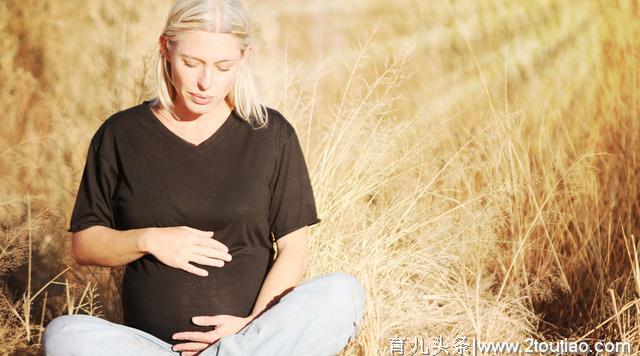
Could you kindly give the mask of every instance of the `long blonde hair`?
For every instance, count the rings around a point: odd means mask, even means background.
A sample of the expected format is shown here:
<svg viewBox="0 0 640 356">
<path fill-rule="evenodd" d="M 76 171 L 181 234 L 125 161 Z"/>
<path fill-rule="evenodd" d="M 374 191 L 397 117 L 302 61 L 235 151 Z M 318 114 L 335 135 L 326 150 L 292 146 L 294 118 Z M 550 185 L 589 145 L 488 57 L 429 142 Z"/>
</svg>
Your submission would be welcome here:
<svg viewBox="0 0 640 356">
<path fill-rule="evenodd" d="M 195 30 L 231 34 L 238 38 L 242 55 L 245 55 L 247 49 L 252 43 L 251 26 L 245 9 L 238 0 L 177 0 L 169 13 L 162 35 L 166 36 L 169 42 L 175 42 L 179 34 L 186 31 Z M 245 63 L 242 67 L 232 89 L 225 100 L 238 114 L 254 128 L 264 127 L 268 121 L 268 112 L 266 107 L 261 103 L 249 65 Z M 170 74 L 171 66 L 158 49 L 156 71 L 156 89 L 158 97 L 163 106 L 175 116 L 172 108 L 174 104 L 172 97 L 175 93 L 175 89 L 171 83 Z"/>
</svg>

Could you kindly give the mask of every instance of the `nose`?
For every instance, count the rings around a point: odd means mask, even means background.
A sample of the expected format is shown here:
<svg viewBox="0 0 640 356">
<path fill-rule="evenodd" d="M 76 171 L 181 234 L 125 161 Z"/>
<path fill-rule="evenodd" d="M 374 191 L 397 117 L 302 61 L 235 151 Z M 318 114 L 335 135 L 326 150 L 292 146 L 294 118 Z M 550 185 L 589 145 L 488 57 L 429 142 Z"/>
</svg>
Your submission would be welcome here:
<svg viewBox="0 0 640 356">
<path fill-rule="evenodd" d="M 206 67 L 202 72 L 199 78 L 198 83 L 199 88 L 201 91 L 205 91 L 211 87 L 213 82 L 213 70 L 210 68 Z"/>
</svg>

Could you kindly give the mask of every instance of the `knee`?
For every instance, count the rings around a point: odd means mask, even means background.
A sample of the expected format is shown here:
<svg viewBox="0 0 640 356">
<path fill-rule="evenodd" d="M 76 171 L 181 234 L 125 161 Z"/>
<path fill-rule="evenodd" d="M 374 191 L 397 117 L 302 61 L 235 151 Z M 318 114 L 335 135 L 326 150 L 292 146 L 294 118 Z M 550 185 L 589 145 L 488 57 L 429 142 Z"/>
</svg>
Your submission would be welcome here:
<svg viewBox="0 0 640 356">
<path fill-rule="evenodd" d="M 363 284 L 354 276 L 350 274 L 342 272 L 338 272 L 327 275 L 327 279 L 331 282 L 329 288 L 327 288 L 334 297 L 329 299 L 336 301 L 332 306 L 334 312 L 348 316 L 350 328 L 350 340 L 354 339 L 359 332 L 364 315 L 366 296 L 366 290 Z"/>
<path fill-rule="evenodd" d="M 50 321 L 46 326 L 43 336 L 43 346 L 47 355 L 53 354 L 53 350 L 59 350 L 63 348 L 65 342 L 72 334 L 69 327 L 75 320 L 74 315 L 62 315 L 64 316 L 59 316 Z"/>
<path fill-rule="evenodd" d="M 43 336 L 45 339 L 50 339 L 54 337 L 58 337 L 59 335 L 63 334 L 69 330 L 71 324 L 77 322 L 76 315 L 63 315 L 57 317 L 52 320 L 46 325 L 45 330 Z"/>
<path fill-rule="evenodd" d="M 348 273 L 342 272 L 334 272 L 332 273 L 317 276 L 305 282 L 296 288 L 301 292 L 306 291 L 311 291 L 314 298 L 317 298 L 317 305 L 336 311 L 342 309 L 351 312 L 355 306 L 357 316 L 361 318 L 363 313 L 366 297 L 366 290 L 362 283 L 354 276 Z"/>
<path fill-rule="evenodd" d="M 79 332 L 88 330 L 88 323 L 95 324 L 98 318 L 86 315 L 63 315 L 55 318 L 46 325 L 43 335 L 43 346 L 46 355 L 54 355 L 59 354 L 64 350 L 69 350 L 69 346 L 76 344 L 76 339 L 79 333 Z"/>
<path fill-rule="evenodd" d="M 357 313 L 361 316 L 366 299 L 366 290 L 362 283 L 356 277 L 351 274 L 343 272 L 336 272 L 326 275 L 329 286 L 328 290 L 330 294 L 337 297 L 336 300 L 344 300 L 345 295 L 349 298 L 353 299 Z"/>
</svg>

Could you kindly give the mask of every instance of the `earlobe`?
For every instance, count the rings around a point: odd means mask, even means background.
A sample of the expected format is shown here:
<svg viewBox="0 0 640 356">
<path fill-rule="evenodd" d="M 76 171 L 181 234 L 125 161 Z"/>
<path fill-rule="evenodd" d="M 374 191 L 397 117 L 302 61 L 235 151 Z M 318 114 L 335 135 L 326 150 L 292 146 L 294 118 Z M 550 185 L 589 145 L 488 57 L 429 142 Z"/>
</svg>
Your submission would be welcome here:
<svg viewBox="0 0 640 356">
<path fill-rule="evenodd" d="M 169 54 L 168 56 L 168 52 L 165 48 L 163 51 L 162 49 L 162 56 L 165 61 L 169 63 L 171 63 L 171 60 Z"/>
<path fill-rule="evenodd" d="M 242 57 L 243 57 L 244 61 L 250 60 L 249 59 L 249 58 L 252 52 L 252 47 L 250 46 L 248 46 L 245 50 Z"/>
<path fill-rule="evenodd" d="M 166 48 L 161 46 L 160 48 L 160 52 L 162 57 L 165 61 L 170 62 L 169 57 L 167 53 L 167 52 Z"/>
</svg>

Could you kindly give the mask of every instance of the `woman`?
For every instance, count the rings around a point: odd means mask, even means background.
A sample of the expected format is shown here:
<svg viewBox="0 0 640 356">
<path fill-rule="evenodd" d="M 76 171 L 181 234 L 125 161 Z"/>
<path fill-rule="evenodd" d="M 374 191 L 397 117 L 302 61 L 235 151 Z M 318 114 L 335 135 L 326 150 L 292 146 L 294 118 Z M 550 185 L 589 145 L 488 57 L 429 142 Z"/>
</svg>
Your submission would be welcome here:
<svg viewBox="0 0 640 356">
<path fill-rule="evenodd" d="M 246 12 L 236 0 L 177 0 L 171 11 L 159 40 L 158 97 L 112 115 L 100 127 L 92 138 L 70 225 L 74 258 L 82 265 L 115 266 L 126 265 L 122 291 L 124 326 L 88 315 L 68 315 L 57 317 L 46 326 L 43 343 L 46 355 L 324 355 L 339 353 L 356 334 L 364 311 L 365 289 L 354 276 L 340 272 L 319 276 L 300 284 L 308 259 L 308 226 L 320 222 L 304 157 L 294 127 L 277 111 L 259 104 L 247 63 L 252 44 Z M 274 242 L 278 251 L 275 261 Z"/>
</svg>

